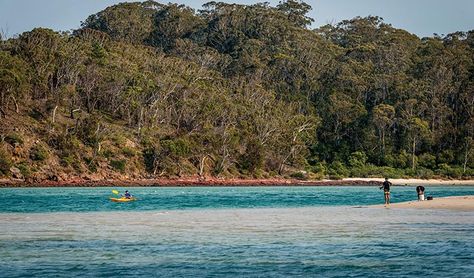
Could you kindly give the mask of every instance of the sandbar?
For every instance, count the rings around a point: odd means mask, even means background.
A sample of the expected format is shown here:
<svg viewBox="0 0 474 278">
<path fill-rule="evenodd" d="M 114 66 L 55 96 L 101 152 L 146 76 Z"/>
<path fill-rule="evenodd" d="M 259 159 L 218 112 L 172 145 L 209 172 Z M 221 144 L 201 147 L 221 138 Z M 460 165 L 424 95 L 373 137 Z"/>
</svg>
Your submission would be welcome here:
<svg viewBox="0 0 474 278">
<path fill-rule="evenodd" d="M 433 200 L 417 201 L 418 200 L 399 203 L 393 203 L 387 206 L 382 205 L 378 205 L 374 206 L 379 208 L 410 209 L 442 209 L 464 211 L 474 211 L 474 196 L 455 196 L 457 197 L 452 197 L 434 198 Z"/>
</svg>

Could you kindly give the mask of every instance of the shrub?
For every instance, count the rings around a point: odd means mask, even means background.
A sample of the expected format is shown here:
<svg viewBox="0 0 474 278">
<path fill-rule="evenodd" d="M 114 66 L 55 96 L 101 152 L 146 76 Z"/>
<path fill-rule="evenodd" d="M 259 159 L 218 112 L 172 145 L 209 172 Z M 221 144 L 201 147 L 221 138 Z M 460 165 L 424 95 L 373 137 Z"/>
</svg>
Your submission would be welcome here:
<svg viewBox="0 0 474 278">
<path fill-rule="evenodd" d="M 17 168 L 19 169 L 22 175 L 26 178 L 32 177 L 31 176 L 32 173 L 28 165 L 24 163 L 20 163 L 22 164 L 19 164 Z"/>
<path fill-rule="evenodd" d="M 49 155 L 47 150 L 46 149 L 46 148 L 41 145 L 37 145 L 31 149 L 30 152 L 30 158 L 35 161 L 43 161 L 47 159 Z"/>
<path fill-rule="evenodd" d="M 125 156 L 130 157 L 132 157 L 136 155 L 136 154 L 135 150 L 129 147 L 124 147 L 122 150 L 122 152 Z"/>
<path fill-rule="evenodd" d="M 124 171 L 125 173 L 126 164 L 126 160 L 111 160 L 110 163 L 111 167 L 116 170 L 123 173 Z"/>
<path fill-rule="evenodd" d="M 320 162 L 315 165 L 310 167 L 310 169 L 309 169 L 311 172 L 320 176 L 325 176 L 327 174 L 328 170 L 328 169 L 325 163 L 322 163 Z"/>
<path fill-rule="evenodd" d="M 429 179 L 433 178 L 434 174 L 434 172 L 432 170 L 424 168 L 418 168 L 416 172 L 416 176 L 423 179 Z"/>
<path fill-rule="evenodd" d="M 291 178 L 294 178 L 300 180 L 306 180 L 307 178 L 306 174 L 304 172 L 298 171 L 300 172 L 295 172 L 291 174 L 290 175 Z"/>
<path fill-rule="evenodd" d="M 93 158 L 89 157 L 85 157 L 83 158 L 86 163 L 89 170 L 90 171 L 94 173 L 97 172 L 98 165 L 97 161 Z"/>
<path fill-rule="evenodd" d="M 263 167 L 264 157 L 264 150 L 262 145 L 258 142 L 252 139 L 247 145 L 246 151 L 240 156 L 239 163 L 241 170 L 247 171 L 251 173 L 255 173 Z"/>
<path fill-rule="evenodd" d="M 463 172 L 462 168 L 458 167 L 452 167 L 449 165 L 445 163 L 443 163 L 439 165 L 437 170 L 436 173 L 442 175 L 446 177 L 456 178 L 460 178 L 463 175 L 462 170 Z"/>
<path fill-rule="evenodd" d="M 189 142 L 183 139 L 175 139 L 173 140 L 162 140 L 161 142 L 162 150 L 167 153 L 170 154 L 180 157 L 182 157 L 188 154 L 189 154 L 190 150 Z"/>
<path fill-rule="evenodd" d="M 406 152 L 407 151 L 403 151 L 398 154 L 399 155 L 393 156 L 393 161 L 390 162 L 392 163 L 387 165 L 397 168 L 406 168 L 410 166 L 411 164 L 411 155 Z"/>
<path fill-rule="evenodd" d="M 352 153 L 349 159 L 349 165 L 352 167 L 364 167 L 367 161 L 367 156 L 364 152 L 360 151 L 357 151 Z"/>
<path fill-rule="evenodd" d="M 61 162 L 62 165 L 66 167 L 71 166 L 73 165 L 76 160 L 74 156 L 70 155 L 62 157 L 60 162 Z"/>
<path fill-rule="evenodd" d="M 435 169 L 436 165 L 436 158 L 435 156 L 428 153 L 423 153 L 425 154 L 420 155 L 418 161 L 419 165 L 426 168 L 431 169 Z"/>
<path fill-rule="evenodd" d="M 5 141 L 13 146 L 13 145 L 18 144 L 20 145 L 24 143 L 22 136 L 16 133 L 11 133 L 13 134 L 9 134 L 5 137 Z"/>
<path fill-rule="evenodd" d="M 438 154 L 438 163 L 441 164 L 448 164 L 452 163 L 454 159 L 454 155 L 453 151 L 449 150 L 445 150 Z"/>
<path fill-rule="evenodd" d="M 12 166 L 12 162 L 9 154 L 2 148 L 0 148 L 0 176 L 6 176 L 10 174 L 10 169 Z"/>
<path fill-rule="evenodd" d="M 156 148 L 152 147 L 148 148 L 143 151 L 143 157 L 146 171 L 149 173 L 154 173 L 156 169 L 156 164 L 155 166 L 156 159 L 158 155 Z"/>
<path fill-rule="evenodd" d="M 328 173 L 330 177 L 334 177 L 337 179 L 343 178 L 348 176 L 350 172 L 349 171 L 342 163 L 338 161 L 334 161 L 330 166 L 328 172 Z"/>
<path fill-rule="evenodd" d="M 113 154 L 112 150 L 108 149 L 105 149 L 105 150 L 101 152 L 102 156 L 106 158 L 110 158 L 114 156 L 114 152 Z"/>
</svg>

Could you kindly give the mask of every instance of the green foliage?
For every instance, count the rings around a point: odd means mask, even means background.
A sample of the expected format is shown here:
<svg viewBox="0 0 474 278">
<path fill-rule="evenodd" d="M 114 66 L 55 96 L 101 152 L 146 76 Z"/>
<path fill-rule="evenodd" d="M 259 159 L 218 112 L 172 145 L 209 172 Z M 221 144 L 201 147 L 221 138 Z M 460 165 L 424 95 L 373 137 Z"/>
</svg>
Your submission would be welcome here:
<svg viewBox="0 0 474 278">
<path fill-rule="evenodd" d="M 122 149 L 122 153 L 126 156 L 128 157 L 132 157 L 136 155 L 136 151 L 132 148 L 128 147 L 124 147 Z"/>
<path fill-rule="evenodd" d="M 255 140 L 251 140 L 247 145 L 246 151 L 240 157 L 239 165 L 241 169 L 254 173 L 259 170 L 263 167 L 264 159 L 264 148 L 259 142 Z"/>
<path fill-rule="evenodd" d="M 349 171 L 344 165 L 344 164 L 338 161 L 334 161 L 334 162 L 330 164 L 328 171 L 329 177 L 335 179 L 341 179 L 349 176 L 350 172 Z"/>
<path fill-rule="evenodd" d="M 184 5 L 162 4 L 152 1 L 117 4 L 88 17 L 79 29 L 70 34 L 39 28 L 24 33 L 0 45 L 0 127 L 10 127 L 14 116 L 30 122 L 18 121 L 18 125 L 49 145 L 50 149 L 37 146 L 31 150 L 31 159 L 38 161 L 48 159 L 48 154 L 57 155 L 62 165 L 80 171 L 84 161 L 91 172 L 99 171 L 103 160 L 121 157 L 134 158 L 141 152 L 147 174 L 172 176 L 213 174 L 223 176 L 250 175 L 262 177 L 287 174 L 303 168 L 311 173 L 307 176 L 341 178 L 349 176 L 430 177 L 434 175 L 454 177 L 469 176 L 474 162 L 472 89 L 474 85 L 474 56 L 472 32 L 421 39 L 403 30 L 397 29 L 376 16 L 358 17 L 311 31 L 308 12 L 313 8 L 303 1 L 286 0 L 273 7 L 267 3 L 246 5 L 209 2 L 198 12 Z M 26 140 L 11 130 L 5 130 L 5 142 L 20 145 Z M 128 141 L 141 142 L 132 148 L 126 147 Z M 112 160 L 121 172 L 119 160 Z"/>
<path fill-rule="evenodd" d="M 161 143 L 162 151 L 167 155 L 178 156 L 176 157 L 184 156 L 188 155 L 190 153 L 190 149 L 189 142 L 183 139 L 177 138 L 179 139 L 169 139 L 163 140 L 159 143 Z"/>
<path fill-rule="evenodd" d="M 36 144 L 30 151 L 30 157 L 33 161 L 37 161 L 40 162 L 46 160 L 49 156 L 48 150 L 42 145 L 40 144 Z"/>
<path fill-rule="evenodd" d="M 110 162 L 110 166 L 117 171 L 124 173 L 126 169 L 126 160 L 111 160 Z"/>
<path fill-rule="evenodd" d="M 358 151 L 353 153 L 352 153 L 349 159 L 349 165 L 356 168 L 359 167 L 364 167 L 367 161 L 367 156 L 364 152 L 360 151 Z"/>
<path fill-rule="evenodd" d="M 293 178 L 300 180 L 305 180 L 307 179 L 307 175 L 304 172 L 300 171 L 299 172 L 295 172 L 290 174 L 290 177 Z"/>
<path fill-rule="evenodd" d="M 436 156 L 433 155 L 428 153 L 424 153 L 418 157 L 418 162 L 420 166 L 430 169 L 435 169 L 436 167 Z"/>
<path fill-rule="evenodd" d="M 461 167 L 453 167 L 445 163 L 443 163 L 438 165 L 438 169 L 436 171 L 437 174 L 448 177 L 455 178 L 461 178 L 463 174 L 463 171 Z"/>
<path fill-rule="evenodd" d="M 6 176 L 10 175 L 10 168 L 11 168 L 13 164 L 12 163 L 11 158 L 9 154 L 4 148 L 0 147 L 0 176 Z"/>
<path fill-rule="evenodd" d="M 6 136 L 5 137 L 5 141 L 13 146 L 16 144 L 22 145 L 24 142 L 23 138 L 20 134 L 16 133 L 11 133 Z"/>
<path fill-rule="evenodd" d="M 28 178 L 31 177 L 32 173 L 32 171 L 29 166 L 29 165 L 25 163 L 20 163 L 22 164 L 17 165 L 17 167 L 20 171 L 24 178 Z"/>
<path fill-rule="evenodd" d="M 454 160 L 454 152 L 451 150 L 445 150 L 438 154 L 438 158 L 437 160 L 439 164 L 449 164 L 453 162 Z"/>
</svg>

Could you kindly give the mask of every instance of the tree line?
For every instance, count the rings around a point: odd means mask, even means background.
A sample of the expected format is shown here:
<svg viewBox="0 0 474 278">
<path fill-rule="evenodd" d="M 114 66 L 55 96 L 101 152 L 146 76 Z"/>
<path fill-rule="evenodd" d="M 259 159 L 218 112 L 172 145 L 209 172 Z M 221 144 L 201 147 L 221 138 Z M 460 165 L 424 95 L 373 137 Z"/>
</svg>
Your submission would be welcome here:
<svg viewBox="0 0 474 278">
<path fill-rule="evenodd" d="M 422 38 L 391 26 L 378 17 L 355 18 L 312 30 L 308 13 L 313 7 L 301 1 L 287 0 L 274 7 L 266 3 L 244 5 L 210 2 L 197 11 L 183 5 L 158 3 L 153 1 L 117 4 L 88 17 L 79 29 L 72 32 L 60 32 L 39 28 L 0 42 L 0 175 L 11 175 L 12 168 L 20 170 L 22 176 L 43 177 L 59 172 L 69 176 L 94 175 L 105 177 L 117 175 L 136 177 L 176 176 L 261 177 L 289 175 L 299 178 L 362 176 L 472 177 L 474 170 L 473 138 L 474 128 L 474 31 Z"/>
</svg>

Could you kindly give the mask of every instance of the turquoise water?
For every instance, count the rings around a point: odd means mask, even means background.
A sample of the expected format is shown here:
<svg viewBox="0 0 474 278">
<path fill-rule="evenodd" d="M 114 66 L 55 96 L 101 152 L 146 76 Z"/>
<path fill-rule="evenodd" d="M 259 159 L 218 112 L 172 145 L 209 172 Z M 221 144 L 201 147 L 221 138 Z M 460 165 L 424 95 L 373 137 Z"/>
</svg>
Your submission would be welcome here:
<svg viewBox="0 0 474 278">
<path fill-rule="evenodd" d="M 105 277 L 125 275 L 135 277 L 423 277 L 474 277 L 474 212 L 438 210 L 388 209 L 371 208 L 365 205 L 381 203 L 382 194 L 376 187 L 239 187 L 235 188 L 131 188 L 131 192 L 141 199 L 135 203 L 117 204 L 107 201 L 111 188 L 1 189 L 4 197 L 0 203 L 0 257 L 2 261 L 1 277 Z M 474 187 L 427 187 L 428 195 L 437 196 L 474 195 Z M 393 201 L 404 201 L 416 198 L 413 187 L 393 187 Z"/>
<path fill-rule="evenodd" d="M 3 198 L 0 203 L 0 212 L 75 212 L 156 210 L 245 208 L 278 208 L 314 206 L 369 205 L 383 203 L 383 192 L 377 187 L 358 186 L 350 187 L 345 187 L 323 186 L 325 187 L 170 187 L 166 188 L 146 187 L 139 187 L 129 188 L 130 192 L 138 198 L 139 202 L 117 204 L 109 201 L 108 197 L 113 197 L 112 188 L 12 188 L 0 189 L 0 193 L 9 198 Z M 474 195 L 474 186 L 451 186 L 447 187 L 433 186 L 427 187 L 426 194 L 436 197 L 467 195 Z M 415 187 L 409 186 L 392 187 L 391 202 L 401 202 L 416 199 Z M 121 193 L 126 189 L 117 188 Z"/>
</svg>

